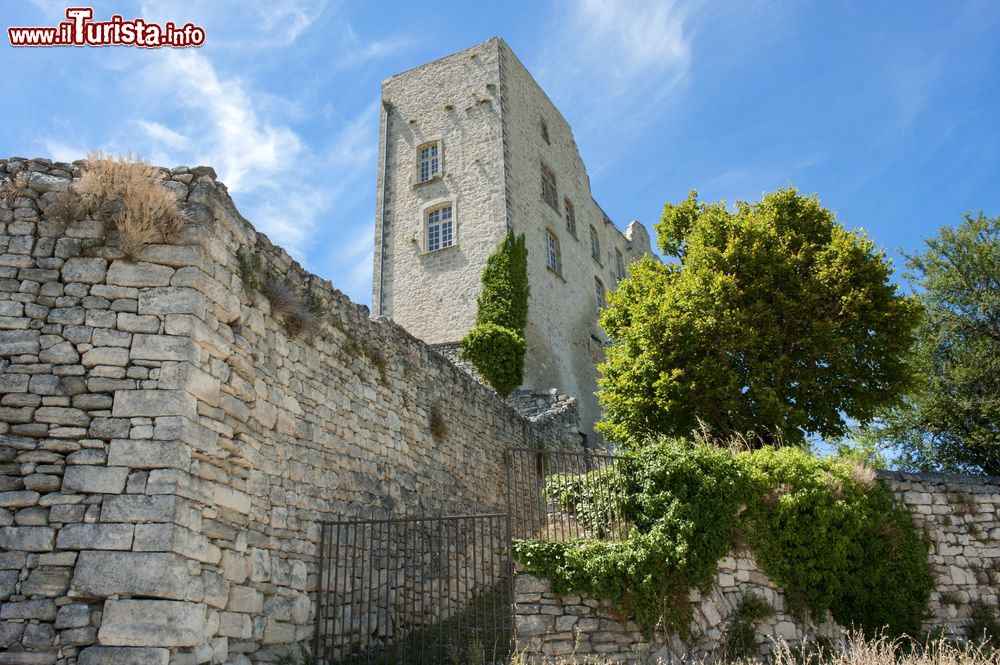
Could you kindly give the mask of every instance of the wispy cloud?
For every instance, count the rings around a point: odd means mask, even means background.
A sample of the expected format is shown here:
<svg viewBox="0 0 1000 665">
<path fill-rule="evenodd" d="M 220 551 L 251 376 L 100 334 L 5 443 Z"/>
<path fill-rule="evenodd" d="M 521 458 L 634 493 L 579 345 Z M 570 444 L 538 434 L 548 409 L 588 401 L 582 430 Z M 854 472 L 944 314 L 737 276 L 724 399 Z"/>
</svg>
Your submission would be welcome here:
<svg viewBox="0 0 1000 665">
<path fill-rule="evenodd" d="M 582 132 L 605 125 L 609 118 L 616 118 L 616 125 L 621 131 L 638 130 L 655 121 L 662 103 L 686 78 L 690 69 L 691 51 L 689 23 L 691 7 L 672 0 L 584 0 L 562 4 L 549 34 L 555 35 L 543 50 L 534 68 L 541 84 Z M 607 132 L 593 132 L 607 137 Z"/>
</svg>

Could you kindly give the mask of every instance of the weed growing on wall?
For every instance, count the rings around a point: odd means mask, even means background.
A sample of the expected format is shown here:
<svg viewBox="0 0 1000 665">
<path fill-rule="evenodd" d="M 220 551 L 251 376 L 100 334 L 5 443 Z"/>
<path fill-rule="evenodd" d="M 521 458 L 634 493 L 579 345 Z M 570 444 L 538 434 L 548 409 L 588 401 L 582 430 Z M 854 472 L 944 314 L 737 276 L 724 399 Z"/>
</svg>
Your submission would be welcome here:
<svg viewBox="0 0 1000 665">
<path fill-rule="evenodd" d="M 476 325 L 461 341 L 461 356 L 473 364 L 486 381 L 500 394 L 505 396 L 522 383 L 525 356 L 524 329 L 527 319 L 529 288 L 527 277 L 527 252 L 524 235 L 516 236 L 510 231 L 496 251 L 488 258 L 481 277 L 483 287 L 478 299 Z"/>
<path fill-rule="evenodd" d="M 890 491 L 880 482 L 870 483 L 847 463 L 817 458 L 797 448 L 770 449 L 738 453 L 678 440 L 664 440 L 629 454 L 626 485 L 584 495 L 567 491 L 557 497 L 564 509 L 586 520 L 588 514 L 600 515 L 608 502 L 618 501 L 633 526 L 625 542 L 577 540 L 567 542 L 521 541 L 514 543 L 514 556 L 534 572 L 551 579 L 556 590 L 611 599 L 649 635 L 660 621 L 669 630 L 685 636 L 690 628 L 689 592 L 710 583 L 720 559 L 738 542 L 752 548 L 763 571 L 820 622 L 829 610 L 837 622 L 874 634 L 883 629 L 892 635 L 917 634 L 932 585 L 927 558 L 929 543 L 915 528 L 907 512 L 893 503 Z"/>
<path fill-rule="evenodd" d="M 120 242 L 123 255 L 132 260 L 142 248 L 153 242 L 171 242 L 181 232 L 187 220 L 178 208 L 176 197 L 163 185 L 160 171 L 145 161 L 130 154 L 122 157 L 105 156 L 97 152 L 91 152 L 76 187 L 83 206 L 91 213 L 110 222 L 112 226 L 106 230 Z"/>
</svg>

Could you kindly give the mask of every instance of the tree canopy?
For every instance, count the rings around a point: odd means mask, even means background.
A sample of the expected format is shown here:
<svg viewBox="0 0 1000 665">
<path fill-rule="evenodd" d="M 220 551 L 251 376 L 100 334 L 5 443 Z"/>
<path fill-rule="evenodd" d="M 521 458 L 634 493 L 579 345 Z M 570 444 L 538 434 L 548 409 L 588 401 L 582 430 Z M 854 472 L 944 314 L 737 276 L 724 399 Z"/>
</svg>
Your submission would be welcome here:
<svg viewBox="0 0 1000 665">
<path fill-rule="evenodd" d="M 751 433 L 761 442 L 802 442 L 807 435 L 836 436 L 846 432 L 848 419 L 868 421 L 881 409 L 893 405 L 912 380 L 908 354 L 920 309 L 914 299 L 901 296 L 890 281 L 891 262 L 861 231 L 847 231 L 815 196 L 803 196 L 793 189 L 781 189 L 752 204 L 738 202 L 732 211 L 723 203 L 705 204 L 693 192 L 680 204 L 667 204 L 657 229 L 660 249 L 673 260 L 664 265 L 648 257 L 630 267 L 630 275 L 611 296 L 600 322 L 613 341 L 600 368 L 599 395 L 606 414 L 598 429 L 611 440 L 640 440 L 655 434 L 686 435 L 701 424 L 720 437 Z"/>
<path fill-rule="evenodd" d="M 942 228 L 936 237 L 926 241 L 924 251 L 907 257 L 908 277 L 919 292 L 918 297 L 926 310 L 918 332 L 913 365 L 921 380 L 900 407 L 894 409 L 870 427 L 862 429 L 859 444 L 899 450 L 901 465 L 911 469 L 977 472 L 1000 476 L 1000 217 L 989 218 L 980 212 L 977 216 L 967 215 L 959 226 Z"/>
</svg>

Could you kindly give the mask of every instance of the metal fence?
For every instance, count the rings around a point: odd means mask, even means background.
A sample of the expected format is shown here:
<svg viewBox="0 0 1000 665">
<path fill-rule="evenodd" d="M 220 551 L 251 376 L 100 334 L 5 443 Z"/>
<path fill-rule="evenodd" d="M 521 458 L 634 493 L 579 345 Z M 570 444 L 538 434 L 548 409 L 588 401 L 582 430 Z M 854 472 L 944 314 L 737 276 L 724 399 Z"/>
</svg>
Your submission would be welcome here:
<svg viewBox="0 0 1000 665">
<path fill-rule="evenodd" d="M 313 650 L 315 662 L 324 665 L 370 663 L 399 665 L 417 663 L 492 664 L 506 662 L 512 647 L 512 564 L 508 556 L 511 530 L 509 514 L 345 520 L 321 524 L 318 608 Z"/>
<path fill-rule="evenodd" d="M 508 503 L 511 516 L 513 537 L 523 539 L 562 541 L 579 538 L 610 540 L 625 540 L 631 527 L 625 491 L 629 480 L 626 457 L 587 451 L 543 451 L 527 448 L 514 448 L 506 450 L 506 463 L 508 478 Z"/>
</svg>

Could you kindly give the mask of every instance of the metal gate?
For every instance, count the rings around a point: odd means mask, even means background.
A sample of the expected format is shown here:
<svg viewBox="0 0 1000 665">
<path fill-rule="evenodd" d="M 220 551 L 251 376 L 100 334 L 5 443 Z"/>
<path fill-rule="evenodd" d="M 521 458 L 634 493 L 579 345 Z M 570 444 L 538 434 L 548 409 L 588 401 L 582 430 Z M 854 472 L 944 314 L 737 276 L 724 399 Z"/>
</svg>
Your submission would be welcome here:
<svg viewBox="0 0 1000 665">
<path fill-rule="evenodd" d="M 482 665 L 507 662 L 513 643 L 512 595 L 513 567 L 509 555 L 511 528 L 509 513 L 473 515 L 344 520 L 321 524 L 317 619 L 312 652 L 317 665 L 338 665 L 352 663 Z"/>
</svg>

